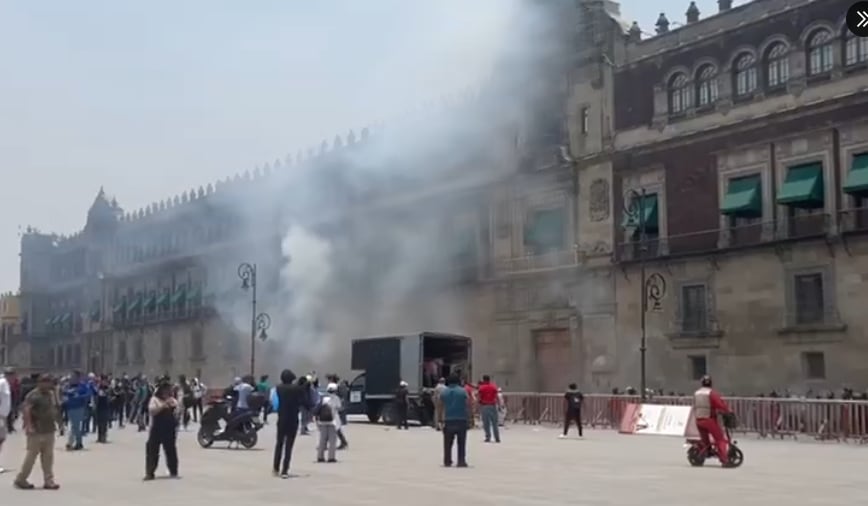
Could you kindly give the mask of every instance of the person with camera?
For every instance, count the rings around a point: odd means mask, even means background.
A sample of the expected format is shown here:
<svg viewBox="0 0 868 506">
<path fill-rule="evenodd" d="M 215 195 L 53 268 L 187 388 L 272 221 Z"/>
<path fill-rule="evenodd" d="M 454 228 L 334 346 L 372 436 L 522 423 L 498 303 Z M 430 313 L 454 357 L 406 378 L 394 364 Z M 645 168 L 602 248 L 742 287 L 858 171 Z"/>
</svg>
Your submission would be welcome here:
<svg viewBox="0 0 868 506">
<path fill-rule="evenodd" d="M 181 413 L 181 407 L 179 402 L 173 395 L 174 387 L 169 379 L 163 379 L 158 384 L 154 393 L 149 402 L 148 411 L 150 418 L 150 429 L 146 447 L 146 471 L 144 481 L 155 480 L 155 474 L 159 461 L 160 448 L 162 448 L 165 455 L 170 477 L 178 478 L 177 430 Z"/>
</svg>

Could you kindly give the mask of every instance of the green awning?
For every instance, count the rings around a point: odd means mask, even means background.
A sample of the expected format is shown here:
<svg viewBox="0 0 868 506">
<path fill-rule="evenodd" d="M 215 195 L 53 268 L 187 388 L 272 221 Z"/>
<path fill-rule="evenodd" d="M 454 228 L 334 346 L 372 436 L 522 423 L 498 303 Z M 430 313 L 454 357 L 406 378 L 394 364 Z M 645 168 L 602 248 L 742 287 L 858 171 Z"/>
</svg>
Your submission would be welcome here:
<svg viewBox="0 0 868 506">
<path fill-rule="evenodd" d="M 720 209 L 721 214 L 742 217 L 749 217 L 753 218 L 762 216 L 762 207 L 761 180 L 759 175 L 732 179 L 728 183 L 727 191 Z"/>
<path fill-rule="evenodd" d="M 188 293 L 188 300 L 191 301 L 201 300 L 201 296 L 202 294 L 201 289 L 197 288 Z"/>
<path fill-rule="evenodd" d="M 89 314 L 90 319 L 92 322 L 99 321 L 101 312 L 99 308 L 94 308 L 96 309 L 91 310 Z"/>
<path fill-rule="evenodd" d="M 151 311 L 155 308 L 156 304 L 156 295 L 152 295 L 148 297 L 147 297 L 144 302 L 144 307 L 146 310 Z"/>
<path fill-rule="evenodd" d="M 562 209 L 553 209 L 536 211 L 530 218 L 525 234 L 524 243 L 543 250 L 561 249 L 564 247 L 565 215 Z"/>
<path fill-rule="evenodd" d="M 165 292 L 157 298 L 155 304 L 160 307 L 167 307 L 169 306 L 170 296 L 168 292 Z"/>
<path fill-rule="evenodd" d="M 54 323 L 55 317 L 49 317 L 44 322 L 46 326 L 52 326 Z"/>
<path fill-rule="evenodd" d="M 844 192 L 851 194 L 864 195 L 868 194 L 868 153 L 857 155 L 853 157 L 853 162 L 847 176 L 846 181 L 843 187 Z"/>
<path fill-rule="evenodd" d="M 649 231 L 657 231 L 659 228 L 658 205 L 658 199 L 656 194 L 647 194 L 643 197 L 639 197 L 634 201 L 638 203 L 638 207 L 634 204 L 631 208 L 636 208 L 639 212 L 631 214 L 626 212 L 622 226 L 625 228 L 638 228 L 640 224 L 640 217 L 644 222 L 645 228 Z"/>
<path fill-rule="evenodd" d="M 59 317 L 59 323 L 65 324 L 70 322 L 72 318 L 72 313 L 65 313 Z"/>
<path fill-rule="evenodd" d="M 824 190 L 823 171 L 821 162 L 790 167 L 777 199 L 778 204 L 801 208 L 818 208 L 824 206 Z"/>
<path fill-rule="evenodd" d="M 140 307 L 142 301 L 142 297 L 137 297 L 132 300 L 132 301 L 127 308 L 127 312 L 129 313 L 137 311 Z"/>
<path fill-rule="evenodd" d="M 61 320 L 62 315 L 56 315 L 58 316 L 54 316 L 51 320 L 51 325 L 56 325 L 60 323 L 60 318 Z"/>
<path fill-rule="evenodd" d="M 172 296 L 170 302 L 172 306 L 178 305 L 180 303 L 185 300 L 186 294 L 186 288 L 179 288 Z"/>
<path fill-rule="evenodd" d="M 117 304 L 113 307 L 113 313 L 121 313 L 125 311 L 126 303 L 127 302 L 122 300 Z"/>
</svg>

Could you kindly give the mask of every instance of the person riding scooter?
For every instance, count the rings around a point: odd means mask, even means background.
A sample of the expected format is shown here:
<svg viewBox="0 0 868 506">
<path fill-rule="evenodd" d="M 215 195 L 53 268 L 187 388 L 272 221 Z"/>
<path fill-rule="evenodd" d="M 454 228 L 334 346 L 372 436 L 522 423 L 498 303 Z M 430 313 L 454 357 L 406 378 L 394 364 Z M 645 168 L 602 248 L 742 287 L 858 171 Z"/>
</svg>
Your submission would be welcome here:
<svg viewBox="0 0 868 506">
<path fill-rule="evenodd" d="M 730 410 L 718 392 L 712 389 L 712 380 L 710 376 L 706 375 L 701 378 L 701 387 L 694 393 L 694 414 L 697 428 L 703 444 L 706 448 L 710 446 L 709 434 L 713 439 L 718 453 L 718 457 L 723 467 L 729 467 L 728 455 L 728 441 L 718 421 L 718 415 L 730 413 Z"/>
</svg>

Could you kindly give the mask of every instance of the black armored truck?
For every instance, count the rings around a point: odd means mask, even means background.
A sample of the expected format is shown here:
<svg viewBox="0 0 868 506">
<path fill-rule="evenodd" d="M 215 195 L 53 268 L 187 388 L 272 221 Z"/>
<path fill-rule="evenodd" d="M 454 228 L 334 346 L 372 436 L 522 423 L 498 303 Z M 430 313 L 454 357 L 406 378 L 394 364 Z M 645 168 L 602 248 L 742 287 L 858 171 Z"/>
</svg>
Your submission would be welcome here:
<svg viewBox="0 0 868 506">
<path fill-rule="evenodd" d="M 365 414 L 370 422 L 375 423 L 381 420 L 387 424 L 395 423 L 397 418 L 394 402 L 396 391 L 402 381 L 406 382 L 410 395 L 409 419 L 429 423 L 433 416 L 433 405 L 430 397 L 439 379 L 454 374 L 469 380 L 472 376 L 472 340 L 465 336 L 435 332 L 420 332 L 411 334 L 357 339 L 352 341 L 351 368 L 359 373 L 350 384 L 350 397 L 349 414 Z"/>
</svg>

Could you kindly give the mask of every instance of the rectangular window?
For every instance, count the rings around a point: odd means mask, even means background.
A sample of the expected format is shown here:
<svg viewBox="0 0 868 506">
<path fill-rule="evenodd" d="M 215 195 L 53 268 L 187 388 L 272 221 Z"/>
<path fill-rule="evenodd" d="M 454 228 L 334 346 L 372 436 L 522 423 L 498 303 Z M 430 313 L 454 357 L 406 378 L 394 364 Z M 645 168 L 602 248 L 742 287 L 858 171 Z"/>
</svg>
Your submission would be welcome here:
<svg viewBox="0 0 868 506">
<path fill-rule="evenodd" d="M 1 346 L 3 347 L 0 347 L 0 365 L 4 365 L 4 367 L 7 363 L 7 349 L 5 346 Z"/>
<path fill-rule="evenodd" d="M 161 360 L 164 362 L 171 362 L 173 358 L 172 336 L 168 333 L 166 333 L 161 336 Z"/>
<path fill-rule="evenodd" d="M 144 343 L 142 337 L 137 337 L 139 338 L 135 338 L 134 343 L 133 358 L 135 362 L 139 363 L 143 363 L 145 358 L 144 349 Z"/>
<path fill-rule="evenodd" d="M 691 377 L 692 380 L 698 380 L 707 374 L 707 359 L 705 355 L 694 355 L 688 357 L 689 361 Z"/>
<path fill-rule="evenodd" d="M 191 332 L 191 354 L 194 359 L 199 359 L 204 357 L 204 334 L 201 328 L 194 328 Z"/>
<path fill-rule="evenodd" d="M 821 380 L 826 378 L 825 361 L 824 352 L 806 352 L 802 354 L 804 374 L 807 380 Z"/>
<path fill-rule="evenodd" d="M 682 314 L 682 330 L 685 332 L 701 332 L 706 331 L 708 326 L 707 309 L 707 299 L 706 286 L 702 284 L 682 286 L 681 292 Z"/>
<path fill-rule="evenodd" d="M 589 113 L 589 107 L 581 107 L 581 114 L 580 118 L 581 124 L 581 132 L 584 136 L 589 133 L 589 122 L 590 118 Z"/>
<path fill-rule="evenodd" d="M 823 278 L 822 272 L 807 274 L 795 275 L 794 281 L 795 323 L 801 325 L 822 323 L 824 319 L 825 308 Z"/>
<path fill-rule="evenodd" d="M 119 364 L 128 364 L 128 356 L 127 345 L 126 341 L 122 340 L 118 342 L 118 348 L 117 359 Z"/>
</svg>

